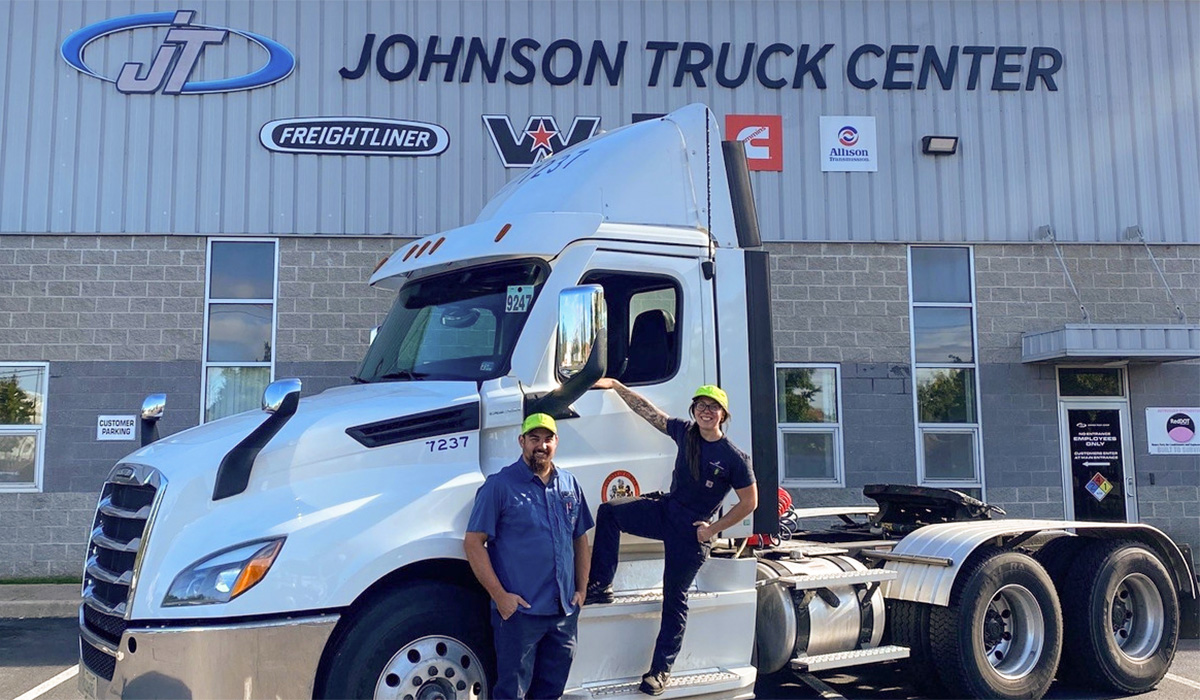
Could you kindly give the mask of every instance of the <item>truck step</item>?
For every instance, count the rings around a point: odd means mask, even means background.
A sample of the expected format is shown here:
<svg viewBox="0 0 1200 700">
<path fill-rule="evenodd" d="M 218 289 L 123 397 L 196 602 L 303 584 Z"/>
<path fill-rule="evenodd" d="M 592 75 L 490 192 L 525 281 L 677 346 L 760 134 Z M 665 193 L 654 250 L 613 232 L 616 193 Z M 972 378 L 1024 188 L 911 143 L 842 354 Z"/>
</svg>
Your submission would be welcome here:
<svg viewBox="0 0 1200 700">
<path fill-rule="evenodd" d="M 646 603 L 661 603 L 664 597 L 660 589 L 656 590 L 636 591 L 619 591 L 615 593 L 613 601 L 607 605 L 628 605 Z M 709 599 L 717 597 L 717 593 L 690 590 L 687 595 L 688 600 L 698 600 Z"/>
<path fill-rule="evenodd" d="M 896 571 L 884 569 L 870 569 L 853 571 L 797 576 L 787 576 L 771 579 L 764 579 L 756 582 L 756 587 L 775 584 L 783 585 L 802 590 L 888 581 L 896 579 L 898 575 Z"/>
<path fill-rule="evenodd" d="M 703 671 L 685 672 L 670 677 L 664 694 L 667 698 L 673 695 L 693 695 L 697 687 L 737 682 L 741 678 L 738 674 L 724 670 L 701 670 Z M 640 694 L 639 688 L 641 677 L 633 679 L 623 679 L 619 681 L 585 686 L 579 694 L 585 697 L 599 698 L 625 696 L 636 697 L 646 697 Z M 685 690 L 692 692 L 681 693 Z"/>
<path fill-rule="evenodd" d="M 799 656 L 790 662 L 791 669 L 798 671 L 818 671 L 906 658 L 909 656 L 909 648 L 896 645 L 887 645 L 874 648 L 840 652 L 809 656 Z"/>
</svg>

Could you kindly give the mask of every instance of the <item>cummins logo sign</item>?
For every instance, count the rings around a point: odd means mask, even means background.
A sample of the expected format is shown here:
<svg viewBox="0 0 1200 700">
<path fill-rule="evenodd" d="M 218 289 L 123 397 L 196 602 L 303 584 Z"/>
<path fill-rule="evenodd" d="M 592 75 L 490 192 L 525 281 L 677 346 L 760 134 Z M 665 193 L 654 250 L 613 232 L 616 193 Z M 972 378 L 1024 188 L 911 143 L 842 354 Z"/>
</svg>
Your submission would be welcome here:
<svg viewBox="0 0 1200 700">
<path fill-rule="evenodd" d="M 438 155 L 446 150 L 449 144 L 448 132 L 440 125 L 420 122 L 362 117 L 313 117 L 276 120 L 265 124 L 260 131 L 260 140 L 264 147 L 275 152 L 338 155 L 373 155 L 417 157 Z"/>
</svg>

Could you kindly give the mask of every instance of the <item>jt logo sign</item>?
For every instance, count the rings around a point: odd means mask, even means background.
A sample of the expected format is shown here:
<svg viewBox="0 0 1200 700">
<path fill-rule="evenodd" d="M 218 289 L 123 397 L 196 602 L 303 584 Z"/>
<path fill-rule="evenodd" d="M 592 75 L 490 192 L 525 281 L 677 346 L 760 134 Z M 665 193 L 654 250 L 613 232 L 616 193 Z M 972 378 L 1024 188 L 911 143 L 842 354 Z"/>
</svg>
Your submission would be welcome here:
<svg viewBox="0 0 1200 700">
<path fill-rule="evenodd" d="M 597 129 L 600 121 L 600 117 L 576 117 L 567 133 L 561 132 L 555 119 L 549 116 L 531 116 L 522 131 L 515 133 L 508 115 L 484 115 L 483 120 L 505 168 L 527 168 L 542 160 L 591 137 Z"/>
<path fill-rule="evenodd" d="M 266 37 L 234 29 L 193 25 L 195 11 L 177 11 L 140 14 L 106 20 L 83 28 L 70 35 L 63 43 L 60 52 L 67 63 L 83 73 L 115 84 L 118 91 L 127 94 L 149 94 L 159 92 L 169 95 L 214 93 L 250 89 L 271 84 L 289 76 L 295 65 L 295 58 L 288 49 Z M 87 66 L 83 56 L 85 48 L 93 41 L 115 33 L 164 26 L 169 27 L 164 40 L 149 65 L 133 61 L 125 62 L 115 79 L 98 74 Z M 223 45 L 231 32 L 267 50 L 268 62 L 264 67 L 242 76 L 208 81 L 190 81 L 191 76 L 207 46 Z"/>
<path fill-rule="evenodd" d="M 119 92 L 130 94 L 143 94 L 154 93 L 161 88 L 164 94 L 180 94 L 197 63 L 206 44 L 223 44 L 229 32 L 221 29 L 190 27 L 195 13 L 190 11 L 180 11 L 175 14 L 173 22 L 148 71 L 144 77 L 138 77 L 143 66 L 139 63 L 129 62 L 124 64 L 116 80 L 116 86 Z"/>
</svg>

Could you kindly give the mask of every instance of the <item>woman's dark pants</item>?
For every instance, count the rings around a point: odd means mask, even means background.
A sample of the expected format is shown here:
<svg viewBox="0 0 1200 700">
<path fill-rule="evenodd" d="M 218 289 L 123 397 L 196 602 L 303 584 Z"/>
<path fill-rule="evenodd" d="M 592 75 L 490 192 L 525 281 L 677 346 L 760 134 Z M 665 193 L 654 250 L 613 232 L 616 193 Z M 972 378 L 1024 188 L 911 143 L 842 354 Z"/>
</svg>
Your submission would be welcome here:
<svg viewBox="0 0 1200 700">
<path fill-rule="evenodd" d="M 692 523 L 698 518 L 677 506 L 672 506 L 669 500 L 640 497 L 609 501 L 599 506 L 591 563 L 590 583 L 605 586 L 612 584 L 618 561 L 620 536 L 622 532 L 663 542 L 665 551 L 663 583 L 663 605 L 660 631 L 656 641 L 650 672 L 670 671 L 681 647 L 688 613 L 687 591 L 708 554 L 709 545 L 699 543 L 696 538 L 696 527 Z"/>
</svg>

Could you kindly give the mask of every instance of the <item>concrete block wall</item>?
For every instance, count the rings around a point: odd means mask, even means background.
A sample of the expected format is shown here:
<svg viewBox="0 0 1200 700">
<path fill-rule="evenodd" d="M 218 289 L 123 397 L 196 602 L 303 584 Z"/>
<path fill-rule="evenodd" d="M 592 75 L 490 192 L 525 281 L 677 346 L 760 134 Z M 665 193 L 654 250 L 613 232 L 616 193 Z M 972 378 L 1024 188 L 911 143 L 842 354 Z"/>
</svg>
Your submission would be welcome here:
<svg viewBox="0 0 1200 700">
<path fill-rule="evenodd" d="M 168 408 L 159 430 L 168 435 L 198 424 L 200 416 L 206 239 L 199 236 L 41 236 L 0 234 L 0 361 L 50 361 L 42 494 L 0 492 L 0 576 L 78 575 L 99 489 L 115 462 L 136 448 L 136 442 L 96 442 L 96 416 L 103 414 L 134 415 L 149 393 L 167 393 Z M 368 344 L 370 329 L 382 322 L 395 293 L 368 287 L 366 283 L 377 262 L 402 243 L 395 238 L 280 238 L 276 377 L 300 376 L 307 396 L 348 382 Z"/>
<path fill-rule="evenodd" d="M 1149 454 L 1146 426 L 1146 407 L 1200 407 L 1200 365 L 1189 363 L 1173 363 L 1161 366 L 1131 365 L 1128 370 L 1131 388 L 1130 407 L 1134 453 L 1131 459 L 1135 470 L 1139 519 L 1190 543 L 1195 551 L 1200 551 L 1200 455 Z"/>
<path fill-rule="evenodd" d="M 916 483 L 916 467 L 908 319 L 907 244 L 772 243 L 766 245 L 772 256 L 772 308 L 777 362 L 820 362 L 841 364 L 846 488 L 791 489 L 796 505 L 831 505 L 862 502 L 861 486 L 877 482 Z M 1065 513 L 1055 366 L 1021 363 L 1021 334 L 1082 321 L 1078 305 L 1051 245 L 975 245 L 980 403 L 987 501 L 1005 508 L 1014 517 L 1061 518 Z M 1130 365 L 1131 409 L 1141 519 L 1163 529 L 1179 540 L 1200 547 L 1200 458 L 1146 455 L 1144 408 L 1151 405 L 1200 406 L 1200 363 Z M 1063 255 L 1093 323 L 1177 323 L 1174 308 L 1143 246 L 1131 245 L 1063 245 Z M 1193 324 L 1200 318 L 1200 246 L 1152 246 L 1172 292 Z M 1152 473 L 1158 486 L 1148 484 Z"/>
<path fill-rule="evenodd" d="M 0 494 L 0 578 L 24 578 L 54 576 L 79 576 L 82 572 L 86 546 L 94 516 L 98 493 L 44 493 Z"/>
<path fill-rule="evenodd" d="M 1050 330 L 1066 323 L 1084 323 L 1080 308 L 1081 299 L 1092 323 L 1179 323 L 1174 307 L 1147 251 L 1141 244 L 1062 244 L 1062 254 L 1080 298 L 1075 298 L 1052 245 L 1046 244 L 975 245 L 978 329 L 981 361 L 987 363 L 1020 363 L 1022 333 Z M 1192 324 L 1200 323 L 1200 245 L 1155 245 L 1150 247 L 1174 296 Z"/>
</svg>

